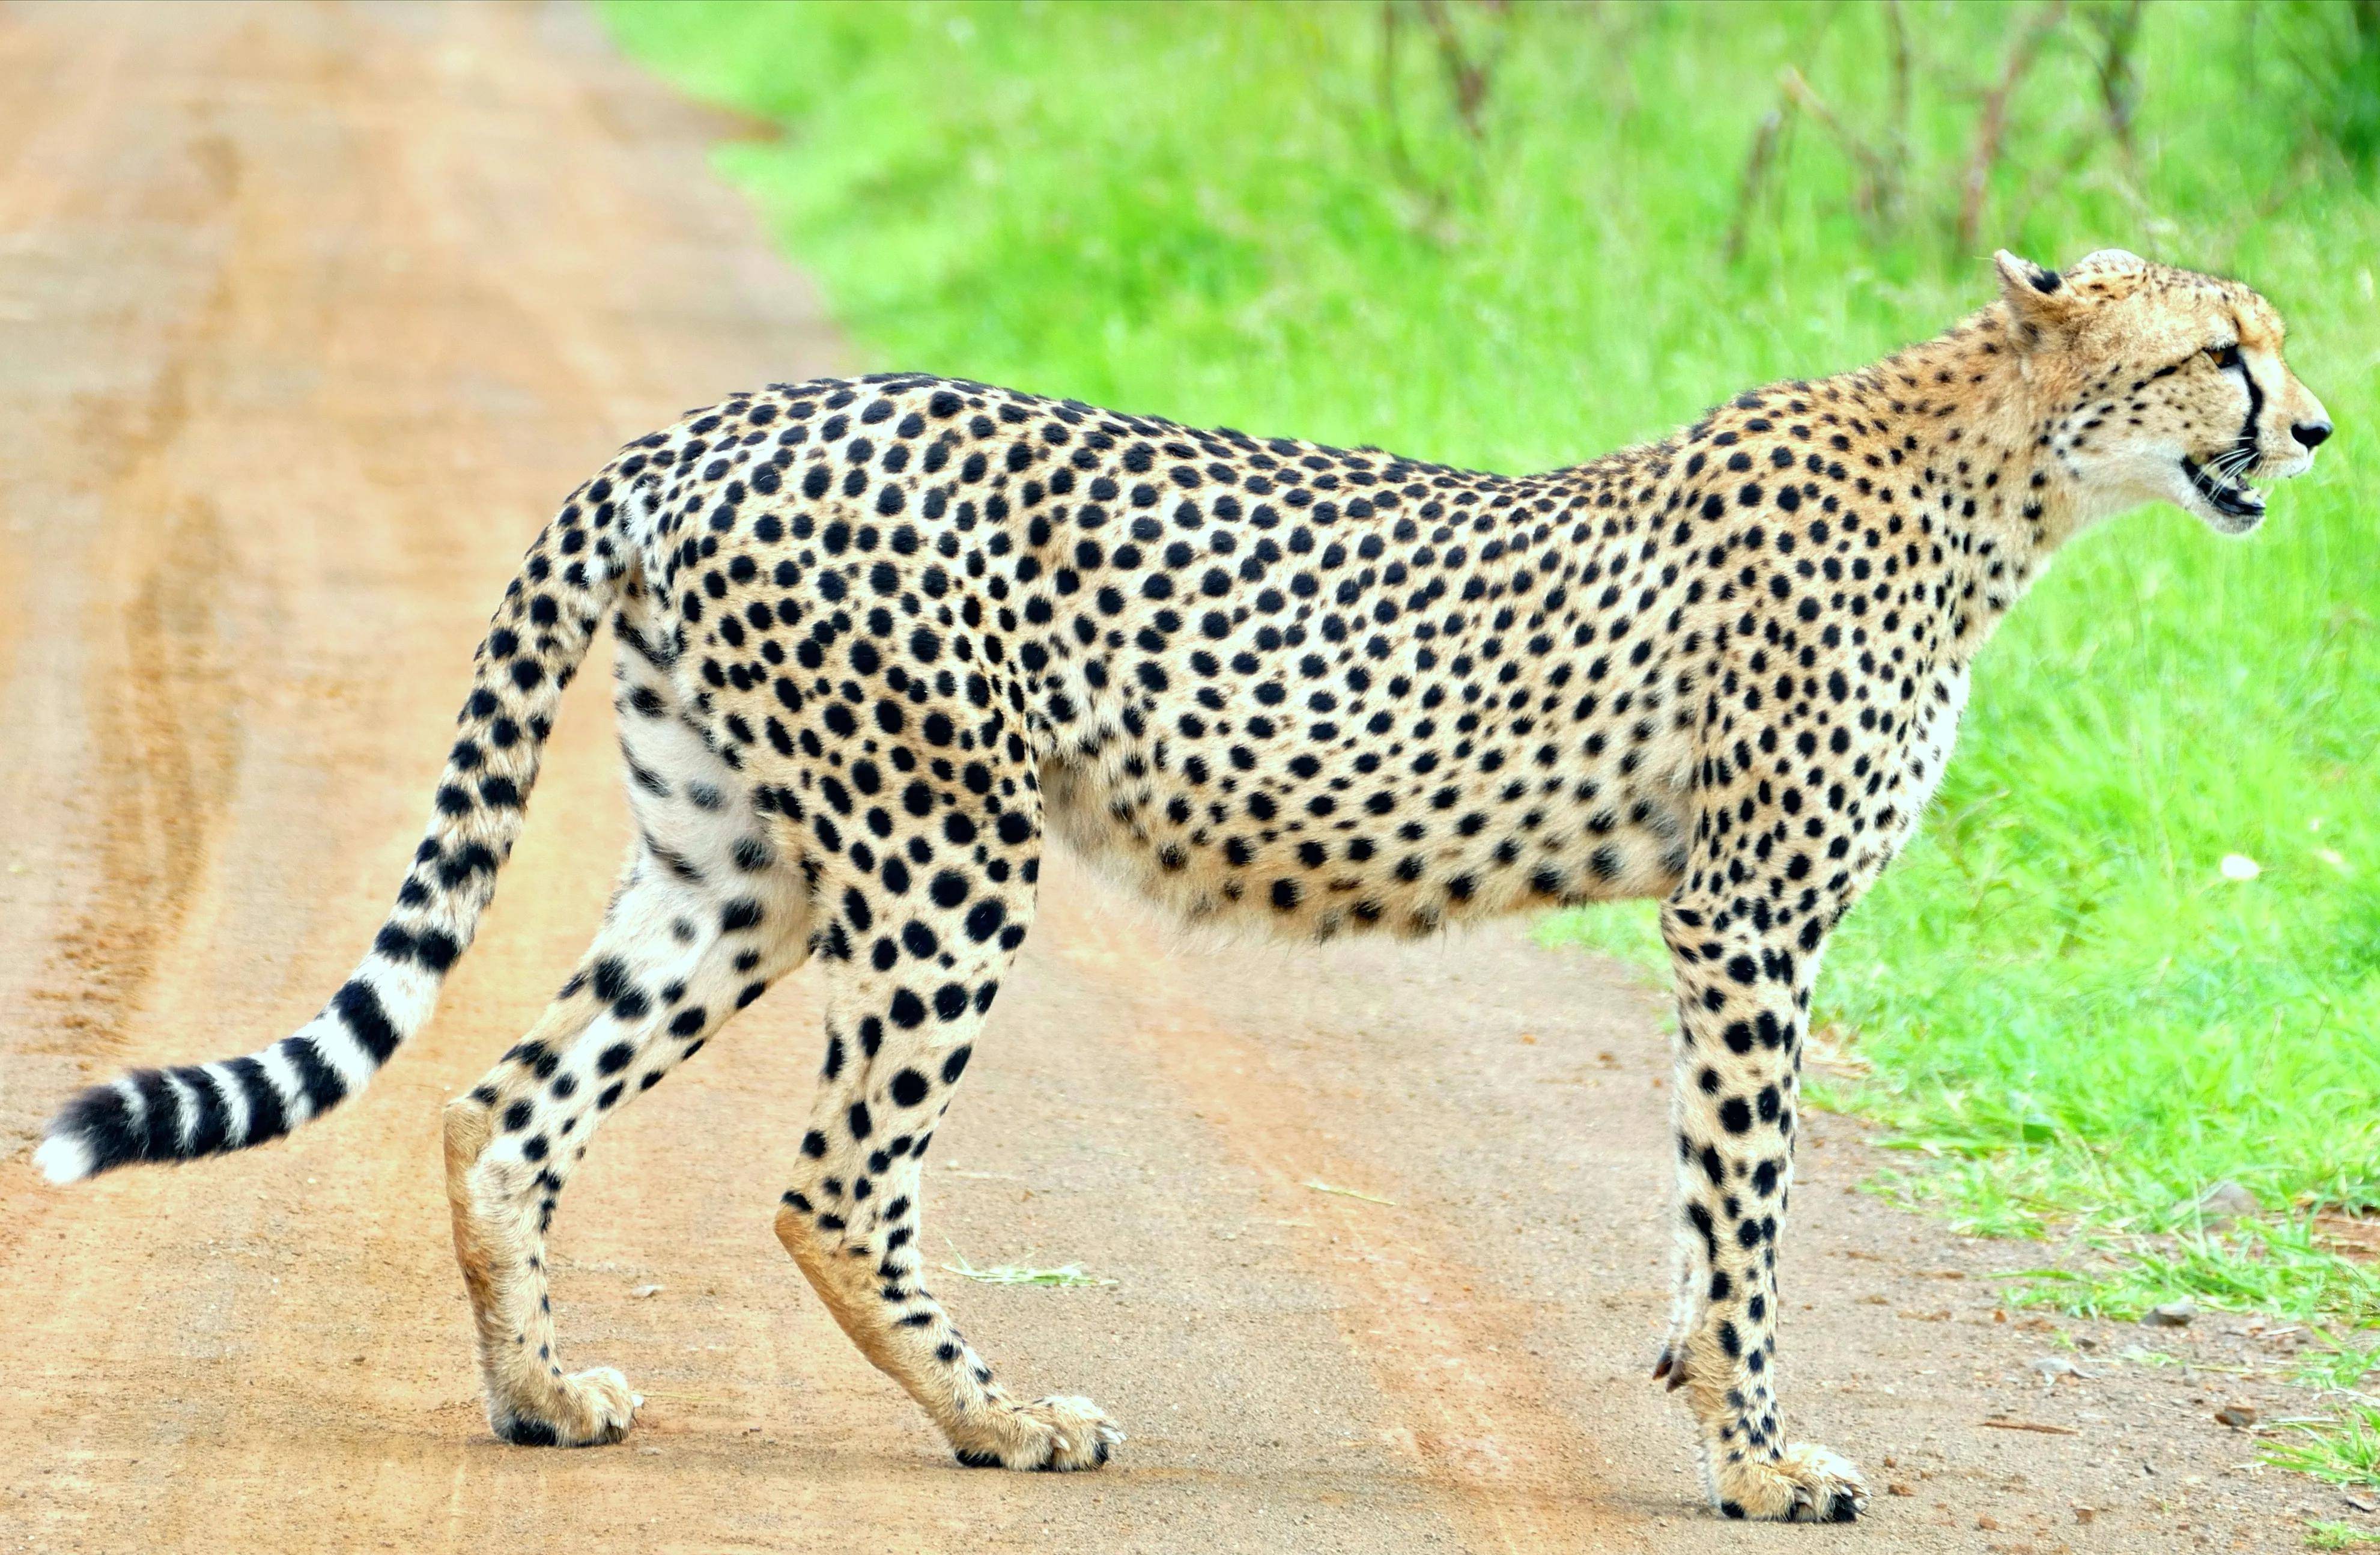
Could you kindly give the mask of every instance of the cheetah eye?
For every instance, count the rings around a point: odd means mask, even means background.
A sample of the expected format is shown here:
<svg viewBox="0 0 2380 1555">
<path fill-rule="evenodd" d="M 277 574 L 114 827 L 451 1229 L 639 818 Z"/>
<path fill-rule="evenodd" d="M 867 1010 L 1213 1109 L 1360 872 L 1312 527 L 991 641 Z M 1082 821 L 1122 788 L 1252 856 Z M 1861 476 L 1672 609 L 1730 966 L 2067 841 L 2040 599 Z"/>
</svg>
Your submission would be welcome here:
<svg viewBox="0 0 2380 1555">
<path fill-rule="evenodd" d="M 2212 358 L 2219 370 L 2228 370 L 2241 365 L 2241 357 L 2239 345 L 2235 342 L 2224 345 L 2206 347 L 2205 354 Z"/>
</svg>

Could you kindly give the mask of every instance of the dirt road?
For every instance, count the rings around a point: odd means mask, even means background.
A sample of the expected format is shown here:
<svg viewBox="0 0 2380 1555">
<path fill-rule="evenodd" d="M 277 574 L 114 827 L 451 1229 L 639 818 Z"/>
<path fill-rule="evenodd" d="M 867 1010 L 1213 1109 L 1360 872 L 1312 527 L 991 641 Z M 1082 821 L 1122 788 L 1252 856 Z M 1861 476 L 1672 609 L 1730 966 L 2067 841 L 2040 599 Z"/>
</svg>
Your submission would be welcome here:
<svg viewBox="0 0 2380 1555">
<path fill-rule="evenodd" d="M 704 165 L 715 123 L 623 66 L 578 11 L 286 6 L 0 12 L 0 1549 L 1379 1551 L 2296 1548 L 2295 1514 L 2352 1515 L 2311 1483 L 2244 1468 L 2253 1445 L 2209 1417 L 2233 1398 L 2284 1411 L 2301 1400 L 2209 1366 L 2274 1366 L 2275 1348 L 2216 1321 L 2172 1337 L 1997 1315 L 1986 1271 L 2038 1256 L 1961 1242 L 1850 1190 L 1877 1164 L 1843 1122 L 1814 1119 L 1786 1268 L 1794 1425 L 1864 1462 L 1878 1499 L 1859 1530 L 1741 1529 L 1698 1510 L 1685 1418 L 1647 1378 L 1666 1297 L 1665 1042 L 1650 997 L 1618 971 L 1534 948 L 1522 927 L 1427 947 L 1185 947 L 1062 862 L 1052 869 L 1041 925 L 936 1152 L 928 1233 L 977 1265 L 1077 1263 L 1109 1283 L 1074 1291 L 941 1283 L 1015 1387 L 1090 1393 L 1132 1433 L 1110 1471 L 1070 1477 L 960 1473 L 912 1408 L 835 1332 L 768 1230 L 820 1047 L 813 990 L 795 978 L 602 1136 L 556 1224 L 557 1301 L 574 1363 L 619 1365 L 650 1401 L 626 1444 L 577 1454 L 501 1445 L 480 1417 L 439 1177 L 438 1112 L 531 1019 L 596 924 L 624 831 L 601 674 L 576 691 L 497 907 L 434 1022 L 360 1101 L 280 1148 L 57 1192 L 24 1159 L 42 1116 L 76 1084 L 125 1065 L 243 1052 L 310 1014 L 374 928 L 412 844 L 484 614 L 553 502 L 621 442 L 727 390 L 845 362 L 810 298 Z M 2138 1342 L 2193 1365 L 2100 1364 Z M 2079 1355 L 2087 1380 L 2030 1367 Z"/>
</svg>

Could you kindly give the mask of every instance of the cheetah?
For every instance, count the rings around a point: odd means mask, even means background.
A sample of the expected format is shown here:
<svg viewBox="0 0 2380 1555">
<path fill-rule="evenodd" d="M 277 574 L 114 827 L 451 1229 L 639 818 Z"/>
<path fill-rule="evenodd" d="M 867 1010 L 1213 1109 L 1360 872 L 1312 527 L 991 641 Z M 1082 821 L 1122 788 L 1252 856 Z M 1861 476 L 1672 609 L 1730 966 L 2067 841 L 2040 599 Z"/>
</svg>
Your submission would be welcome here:
<svg viewBox="0 0 2380 1555">
<path fill-rule="evenodd" d="M 492 1430 L 513 1443 L 581 1446 L 620 1440 L 641 1401 L 613 1369 L 565 1370 L 547 1294 L 545 1233 L 592 1133 L 788 973 L 815 959 L 825 973 L 825 1056 L 774 1231 L 844 1331 L 927 1412 L 965 1465 L 1079 1471 L 1106 1464 L 1121 1432 L 1086 1398 L 1011 1394 L 923 1280 L 921 1165 L 1035 915 L 1040 853 L 1058 836 L 1191 920 L 1242 919 L 1307 940 L 1369 929 L 1419 936 L 1499 913 L 1655 897 L 1675 974 L 1676 1296 L 1655 1375 L 1689 1400 L 1709 1499 L 1727 1516 L 1849 1522 L 1867 1505 L 1852 1464 L 1784 1434 L 1777 1389 L 1777 1251 L 1788 1206 L 1811 990 L 1828 935 L 1909 836 L 1944 770 L 1977 650 L 2062 543 L 2103 516 L 2164 500 L 2233 535 L 2262 521 L 2260 481 L 2303 473 L 2332 423 L 2284 363 L 2277 313 L 2247 286 L 2105 249 L 2061 273 L 1999 252 L 1998 298 L 1943 334 L 1856 372 L 1744 392 L 1676 435 L 1574 467 L 1519 479 L 1135 416 L 910 373 L 784 385 L 736 395 L 624 448 L 538 535 L 482 641 L 428 826 L 385 924 L 352 976 L 295 1035 L 231 1061 L 131 1074 L 71 1099 L 36 1153 L 55 1181 L 275 1140 L 358 1091 L 427 1018 L 517 838 L 558 700 L 606 615 L 613 629 L 620 747 L 637 834 L 597 938 L 539 1021 L 443 1118 L 446 1182 Z"/>
</svg>

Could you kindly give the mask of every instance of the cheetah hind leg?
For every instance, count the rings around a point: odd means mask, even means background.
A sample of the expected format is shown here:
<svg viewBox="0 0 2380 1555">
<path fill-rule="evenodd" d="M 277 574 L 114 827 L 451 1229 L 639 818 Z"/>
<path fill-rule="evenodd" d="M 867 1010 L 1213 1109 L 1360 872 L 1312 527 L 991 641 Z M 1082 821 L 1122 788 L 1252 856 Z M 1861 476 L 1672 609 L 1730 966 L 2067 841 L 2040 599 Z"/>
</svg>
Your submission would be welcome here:
<svg viewBox="0 0 2380 1555">
<path fill-rule="evenodd" d="M 531 1240 L 523 1216 L 486 1214 L 472 1173 L 495 1136 L 495 1114 L 476 1098 L 461 1098 L 449 1104 L 444 1118 L 444 1150 L 456 1248 L 480 1336 L 480 1364 L 491 1427 L 499 1437 L 518 1445 L 577 1447 L 608 1444 L 624 1437 L 642 1402 L 617 1370 L 601 1367 L 565 1376 L 555 1363 L 551 1308 L 541 1288 L 542 1254 L 529 1252 Z M 500 1336 L 496 1331 L 516 1318 L 518 1328 Z M 540 1330 L 533 1352 L 528 1342 L 533 1330 Z"/>
<path fill-rule="evenodd" d="M 466 1096 L 448 1105 L 444 1130 L 448 1191 L 456 1248 L 472 1307 L 491 1426 L 501 1438 L 523 1445 L 590 1446 L 619 1440 L 641 1403 L 619 1372 L 604 1367 L 565 1374 L 548 1293 L 545 1235 L 560 1195 L 600 1123 L 650 1087 L 806 954 L 797 873 L 781 870 L 742 879 L 754 896 L 727 909 L 681 883 L 651 856 L 633 852 L 629 875 L 585 962 L 535 1027 Z"/>
<path fill-rule="evenodd" d="M 1033 908 L 1030 884 L 1014 881 L 913 919 L 911 938 L 938 951 L 879 973 L 865 956 L 829 966 L 828 1057 L 792 1188 L 783 1195 L 774 1223 L 778 1236 L 838 1323 L 869 1361 L 898 1382 L 934 1420 L 964 1465 L 1054 1471 L 1091 1469 L 1105 1464 L 1123 1433 L 1087 1398 L 1058 1394 L 1023 1402 L 1009 1395 L 925 1283 L 919 1246 L 922 1160 Z M 820 901 L 844 900 L 843 931 L 865 945 L 868 921 L 880 926 L 919 906 L 889 899 L 853 910 L 853 896 L 822 891 Z"/>
</svg>

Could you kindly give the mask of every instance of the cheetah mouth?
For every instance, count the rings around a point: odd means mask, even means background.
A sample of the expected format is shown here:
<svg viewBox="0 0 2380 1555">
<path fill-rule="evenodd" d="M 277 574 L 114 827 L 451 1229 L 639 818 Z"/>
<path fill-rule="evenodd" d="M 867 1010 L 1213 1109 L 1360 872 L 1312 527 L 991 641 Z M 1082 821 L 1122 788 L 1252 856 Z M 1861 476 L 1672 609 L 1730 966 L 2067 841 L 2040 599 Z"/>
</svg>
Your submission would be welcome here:
<svg viewBox="0 0 2380 1555">
<path fill-rule="evenodd" d="M 2265 495 L 2241 478 L 2216 474 L 2186 455 L 2179 462 L 2191 485 L 2215 511 L 2228 516 L 2252 520 L 2262 517 L 2266 511 Z M 2230 461 L 2217 460 L 2218 467 Z"/>
</svg>

